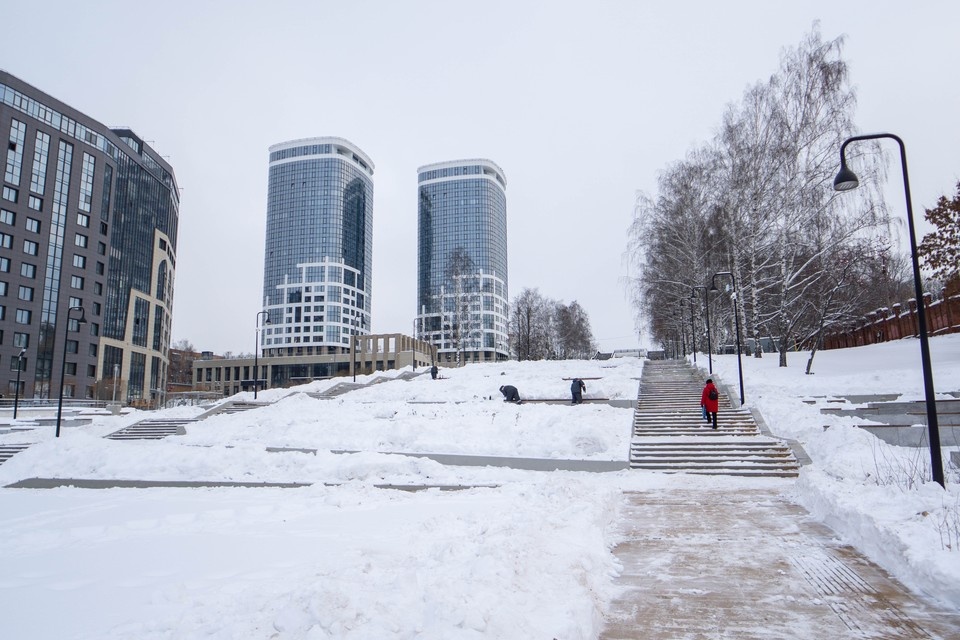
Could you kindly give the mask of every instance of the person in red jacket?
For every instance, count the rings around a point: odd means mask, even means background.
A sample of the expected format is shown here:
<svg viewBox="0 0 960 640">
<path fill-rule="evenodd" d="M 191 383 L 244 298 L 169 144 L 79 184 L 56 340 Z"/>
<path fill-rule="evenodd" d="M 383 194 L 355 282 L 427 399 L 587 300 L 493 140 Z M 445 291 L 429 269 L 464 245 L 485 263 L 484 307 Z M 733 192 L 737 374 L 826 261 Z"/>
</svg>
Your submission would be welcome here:
<svg viewBox="0 0 960 640">
<path fill-rule="evenodd" d="M 712 380 L 708 378 L 703 389 L 701 397 L 701 405 L 706 413 L 706 421 L 712 424 L 712 429 L 717 429 L 717 416 L 719 401 L 719 394 L 717 389 Z"/>
</svg>

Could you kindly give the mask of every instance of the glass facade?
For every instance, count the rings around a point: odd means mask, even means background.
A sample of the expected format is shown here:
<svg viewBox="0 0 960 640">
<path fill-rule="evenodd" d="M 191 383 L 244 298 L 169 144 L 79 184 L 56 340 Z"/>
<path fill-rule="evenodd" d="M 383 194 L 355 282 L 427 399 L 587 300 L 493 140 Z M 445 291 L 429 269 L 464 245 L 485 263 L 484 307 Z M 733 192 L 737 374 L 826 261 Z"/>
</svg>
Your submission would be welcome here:
<svg viewBox="0 0 960 640">
<path fill-rule="evenodd" d="M 350 350 L 351 336 L 370 334 L 373 203 L 373 163 L 358 147 L 340 138 L 325 137 L 288 142 L 272 146 L 270 152 L 264 271 L 263 307 L 269 320 L 261 333 L 260 347 L 273 354 L 296 353 L 332 353 Z"/>
<path fill-rule="evenodd" d="M 419 168 L 418 221 L 418 262 L 417 337 L 436 345 L 442 361 L 452 362 L 460 352 L 469 360 L 500 360 L 509 356 L 507 341 L 508 297 L 506 202 L 506 180 L 502 169 L 489 160 L 477 159 L 434 164 Z"/>
<path fill-rule="evenodd" d="M 175 263 L 179 194 L 171 167 L 129 130 L 108 128 L 5 72 L 0 71 L 0 131 L 9 132 L 3 188 L 13 196 L 3 209 L 9 211 L 11 243 L 0 242 L 0 262 L 20 276 L 12 290 L 18 296 L 16 308 L 0 315 L 0 335 L 18 333 L 17 344 L 0 342 L 0 358 L 10 358 L 26 345 L 20 392 L 25 397 L 56 398 L 61 367 L 67 376 L 63 388 L 76 397 L 110 399 L 116 369 L 120 384 L 119 402 L 155 400 L 165 385 Z M 80 312 L 68 313 L 69 307 L 83 307 L 85 324 L 78 323 Z M 17 383 L 0 381 L 11 392 Z M 104 398 L 105 376 L 110 381 Z M 67 347 L 67 359 L 62 358 L 64 343 Z"/>
</svg>

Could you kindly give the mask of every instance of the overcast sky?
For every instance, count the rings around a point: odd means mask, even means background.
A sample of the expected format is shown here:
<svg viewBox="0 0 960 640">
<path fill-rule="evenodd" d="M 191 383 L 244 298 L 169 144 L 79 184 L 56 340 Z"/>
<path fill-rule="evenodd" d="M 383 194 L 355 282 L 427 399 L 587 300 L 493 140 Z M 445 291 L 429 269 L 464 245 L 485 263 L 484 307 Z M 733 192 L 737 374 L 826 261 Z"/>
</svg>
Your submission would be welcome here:
<svg viewBox="0 0 960 640">
<path fill-rule="evenodd" d="M 130 126 L 173 165 L 182 192 L 172 339 L 188 339 L 198 350 L 252 352 L 261 299 L 269 145 L 297 138 L 335 135 L 352 141 L 375 161 L 372 331 L 412 333 L 416 293 L 417 167 L 430 163 L 467 158 L 490 158 L 506 172 L 510 296 L 536 286 L 544 296 L 584 306 L 602 350 L 641 346 L 624 289 L 626 236 L 637 191 L 655 192 L 658 172 L 715 133 L 726 105 L 739 99 L 746 87 L 775 73 L 783 47 L 796 45 L 819 19 L 824 40 L 846 34 L 845 53 L 860 100 L 856 119 L 861 132 L 891 131 L 905 140 L 917 217 L 941 195 L 952 195 L 960 175 L 960 44 L 956 38 L 960 1 L 941 0 L 912 3 L 885 1 L 726 2 L 396 1 L 167 1 L 158 3 L 0 0 L 3 40 L 0 67 L 108 126 Z M 894 214 L 903 214 L 902 188 L 890 199 Z"/>
</svg>

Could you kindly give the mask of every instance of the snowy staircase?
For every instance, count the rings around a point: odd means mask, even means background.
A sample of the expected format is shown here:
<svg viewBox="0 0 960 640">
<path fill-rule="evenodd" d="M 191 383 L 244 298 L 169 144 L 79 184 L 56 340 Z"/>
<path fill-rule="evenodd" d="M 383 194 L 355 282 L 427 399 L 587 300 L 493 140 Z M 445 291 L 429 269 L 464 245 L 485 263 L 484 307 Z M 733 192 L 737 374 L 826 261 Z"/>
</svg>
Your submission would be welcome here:
<svg viewBox="0 0 960 640">
<path fill-rule="evenodd" d="M 5 444 L 0 446 L 0 466 L 16 454 L 26 449 L 31 445 L 28 444 Z"/>
<path fill-rule="evenodd" d="M 235 414 L 267 406 L 263 403 L 237 401 L 239 402 L 232 402 L 225 405 L 216 413 L 225 414 Z"/>
<path fill-rule="evenodd" d="M 791 449 L 782 441 L 761 434 L 755 419 L 748 410 L 732 408 L 727 396 L 721 391 L 718 418 L 718 429 L 714 430 L 702 417 L 700 403 L 703 380 L 699 373 L 683 361 L 647 361 L 644 365 L 630 448 L 630 468 L 699 474 L 774 477 L 796 477 L 800 466 Z"/>
<path fill-rule="evenodd" d="M 148 419 L 136 423 L 105 436 L 105 438 L 113 440 L 157 440 L 173 435 L 186 435 L 185 425 L 196 422 L 196 419 Z"/>
</svg>

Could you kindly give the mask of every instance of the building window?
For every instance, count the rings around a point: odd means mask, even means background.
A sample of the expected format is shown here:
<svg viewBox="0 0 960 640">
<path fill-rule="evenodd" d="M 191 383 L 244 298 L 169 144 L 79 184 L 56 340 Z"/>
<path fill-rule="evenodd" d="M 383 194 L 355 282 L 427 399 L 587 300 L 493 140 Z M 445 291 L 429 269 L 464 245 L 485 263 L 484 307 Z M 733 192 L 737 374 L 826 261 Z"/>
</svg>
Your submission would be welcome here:
<svg viewBox="0 0 960 640">
<path fill-rule="evenodd" d="M 35 193 L 42 194 L 45 189 L 46 167 L 48 161 L 50 137 L 48 134 L 38 131 L 36 137 L 36 142 L 34 150 L 34 158 L 31 176 L 31 190 Z"/>
<path fill-rule="evenodd" d="M 15 220 L 16 218 L 15 213 L 4 209 L 0 209 L 0 223 L 6 224 L 11 226 L 15 225 Z"/>
<path fill-rule="evenodd" d="M 32 314 L 30 310 L 22 309 L 17 309 L 16 314 L 16 324 L 29 325 L 31 324 L 31 318 Z"/>
<path fill-rule="evenodd" d="M 10 273 L 10 260 L 4 257 L 0 257 L 0 272 Z"/>
<path fill-rule="evenodd" d="M 18 332 L 14 332 L 14 341 L 13 346 L 20 348 L 29 348 L 29 339 L 30 335 L 26 333 Z"/>
<path fill-rule="evenodd" d="M 78 353 L 79 345 L 78 341 L 74 340 L 67 340 L 65 345 L 66 347 L 66 352 L 70 354 L 74 354 Z"/>
<path fill-rule="evenodd" d="M 77 215 L 77 225 L 82 227 L 89 228 L 89 224 L 90 220 L 88 215 L 79 213 Z"/>
<path fill-rule="evenodd" d="M 79 247 L 86 248 L 88 245 L 88 237 L 85 235 L 77 233 L 75 236 L 75 245 Z"/>
<path fill-rule="evenodd" d="M 101 295 L 102 293 L 102 283 L 98 282 L 94 282 L 94 291 L 95 295 Z"/>
<path fill-rule="evenodd" d="M 18 200 L 18 191 L 15 189 L 4 185 L 2 191 L 2 198 L 5 200 L 16 203 Z"/>
<path fill-rule="evenodd" d="M 26 230 L 35 233 L 40 233 L 40 221 L 36 219 L 28 217 L 25 226 Z"/>
<path fill-rule="evenodd" d="M 97 275 L 103 275 L 105 271 L 105 266 L 103 262 L 102 262 L 97 261 L 95 271 Z"/>
<path fill-rule="evenodd" d="M 0 247 L 8 249 L 12 249 L 13 236 L 9 234 L 0 233 Z"/>
<path fill-rule="evenodd" d="M 21 276 L 32 279 L 34 279 L 36 274 L 36 266 L 28 263 L 21 263 Z"/>
<path fill-rule="evenodd" d="M 93 193 L 93 181 L 95 170 L 95 158 L 88 153 L 84 152 L 83 156 L 81 180 L 78 206 L 81 211 L 90 212 L 91 208 Z M 87 216 L 87 223 L 81 226 L 89 226 L 89 219 Z"/>
<path fill-rule="evenodd" d="M 7 294 L 8 284 L 9 283 L 0 281 L 0 297 L 5 297 Z"/>
<path fill-rule="evenodd" d="M 98 242 L 97 254 L 101 255 L 106 255 L 106 244 L 102 242 Z M 86 246 L 86 244 L 85 244 L 81 246 Z"/>
<path fill-rule="evenodd" d="M 33 301 L 34 297 L 34 290 L 32 287 L 24 286 L 20 286 L 18 296 L 19 299 L 25 301 Z"/>
<path fill-rule="evenodd" d="M 38 243 L 28 240 L 24 240 L 23 245 L 23 252 L 26 254 L 35 256 L 38 255 Z"/>
<path fill-rule="evenodd" d="M 77 366 L 75 362 L 67 362 L 65 366 L 65 371 L 66 375 L 76 376 L 76 372 Z M 72 385 L 70 385 L 70 392 L 64 394 L 68 397 L 74 397 L 73 392 Z"/>
<path fill-rule="evenodd" d="M 86 265 L 86 257 L 78 254 L 73 254 L 73 266 L 81 269 L 85 269 Z"/>
<path fill-rule="evenodd" d="M 38 211 L 42 211 L 43 205 L 42 199 L 34 195 L 30 195 L 28 199 L 28 206 L 32 209 Z"/>
<path fill-rule="evenodd" d="M 73 275 L 75 276 L 71 276 L 71 288 L 81 290 L 84 288 L 84 278 L 79 276 Z"/>
<path fill-rule="evenodd" d="M 21 177 L 22 160 L 26 128 L 25 124 L 14 119 L 11 123 L 7 153 L 7 161 L 4 179 L 8 182 L 19 185 Z"/>
</svg>

